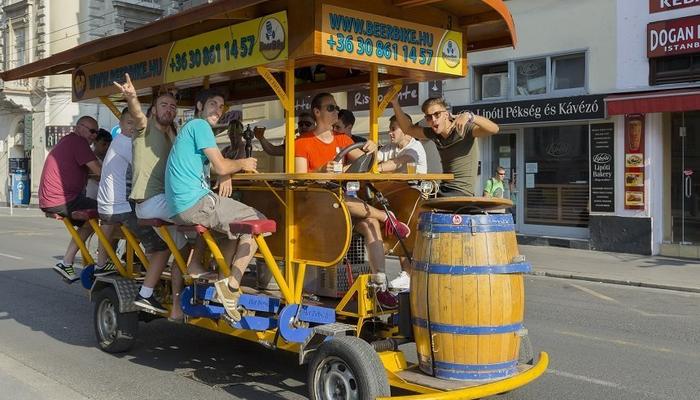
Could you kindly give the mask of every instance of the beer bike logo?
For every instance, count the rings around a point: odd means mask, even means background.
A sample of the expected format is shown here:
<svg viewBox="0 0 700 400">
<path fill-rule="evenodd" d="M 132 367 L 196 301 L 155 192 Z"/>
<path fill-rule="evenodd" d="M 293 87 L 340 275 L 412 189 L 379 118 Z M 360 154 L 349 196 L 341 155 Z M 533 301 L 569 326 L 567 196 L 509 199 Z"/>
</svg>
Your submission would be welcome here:
<svg viewBox="0 0 700 400">
<path fill-rule="evenodd" d="M 76 99 L 80 99 L 84 96 L 86 88 L 86 75 L 82 70 L 78 69 L 74 74 L 73 79 L 73 92 Z"/>
<path fill-rule="evenodd" d="M 460 63 L 461 55 L 459 47 L 455 41 L 450 38 L 443 43 L 441 51 L 442 57 L 446 65 L 452 68 L 456 67 Z"/>
<path fill-rule="evenodd" d="M 261 22 L 259 32 L 259 45 L 261 54 L 268 60 L 275 60 L 282 52 L 285 49 L 286 43 L 285 31 L 283 25 L 274 17 L 263 18 Z"/>
</svg>

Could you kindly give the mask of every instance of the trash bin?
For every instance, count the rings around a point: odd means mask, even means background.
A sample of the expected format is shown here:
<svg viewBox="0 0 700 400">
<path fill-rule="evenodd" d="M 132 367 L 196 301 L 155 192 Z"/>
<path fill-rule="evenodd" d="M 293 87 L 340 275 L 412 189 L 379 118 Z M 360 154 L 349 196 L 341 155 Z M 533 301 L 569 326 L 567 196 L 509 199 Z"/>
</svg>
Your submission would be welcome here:
<svg viewBox="0 0 700 400">
<path fill-rule="evenodd" d="M 12 183 L 12 200 L 15 205 L 30 205 L 30 183 L 28 174 L 23 170 L 18 170 L 11 175 Z"/>
</svg>

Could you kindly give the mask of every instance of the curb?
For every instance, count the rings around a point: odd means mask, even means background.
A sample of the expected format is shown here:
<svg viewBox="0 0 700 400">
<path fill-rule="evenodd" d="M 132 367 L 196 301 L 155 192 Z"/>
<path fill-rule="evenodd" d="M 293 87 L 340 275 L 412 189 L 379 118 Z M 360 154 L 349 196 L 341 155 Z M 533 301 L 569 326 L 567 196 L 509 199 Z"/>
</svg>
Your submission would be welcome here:
<svg viewBox="0 0 700 400">
<path fill-rule="evenodd" d="M 687 287 L 672 285 L 659 284 L 637 281 L 633 281 L 618 279 L 605 278 L 565 273 L 558 273 L 542 271 L 533 271 L 528 275 L 551 277 L 553 278 L 577 280 L 620 285 L 641 287 L 676 291 L 696 293 L 700 293 L 700 288 L 692 287 Z"/>
</svg>

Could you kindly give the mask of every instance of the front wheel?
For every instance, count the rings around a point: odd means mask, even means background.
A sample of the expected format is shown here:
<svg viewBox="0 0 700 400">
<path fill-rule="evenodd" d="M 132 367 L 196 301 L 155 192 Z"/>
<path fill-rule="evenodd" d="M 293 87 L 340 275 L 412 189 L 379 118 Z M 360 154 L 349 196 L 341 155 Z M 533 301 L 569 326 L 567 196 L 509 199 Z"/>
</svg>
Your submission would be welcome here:
<svg viewBox="0 0 700 400">
<path fill-rule="evenodd" d="M 128 351 L 133 346 L 138 328 L 138 312 L 123 313 L 119 311 L 119 300 L 114 287 L 106 287 L 98 292 L 95 297 L 94 304 L 94 313 L 93 317 L 95 331 L 99 347 L 104 351 L 110 353 L 116 353 Z"/>
<path fill-rule="evenodd" d="M 378 397 L 390 396 L 390 389 L 384 368 L 375 350 L 365 341 L 353 336 L 338 336 L 322 344 L 316 352 L 309 366 L 308 373 L 308 385 L 311 400 L 373 400 Z"/>
</svg>

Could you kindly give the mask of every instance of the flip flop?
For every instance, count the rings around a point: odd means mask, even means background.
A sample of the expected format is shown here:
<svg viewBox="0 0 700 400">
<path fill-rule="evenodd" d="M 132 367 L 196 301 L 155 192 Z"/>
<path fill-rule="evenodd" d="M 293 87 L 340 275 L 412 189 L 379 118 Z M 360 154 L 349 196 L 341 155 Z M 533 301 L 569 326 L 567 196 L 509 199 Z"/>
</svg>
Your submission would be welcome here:
<svg viewBox="0 0 700 400">
<path fill-rule="evenodd" d="M 168 317 L 167 320 L 172 323 L 177 324 L 184 324 L 185 322 L 185 317 L 183 316 L 182 318 L 178 318 Z"/>
</svg>

